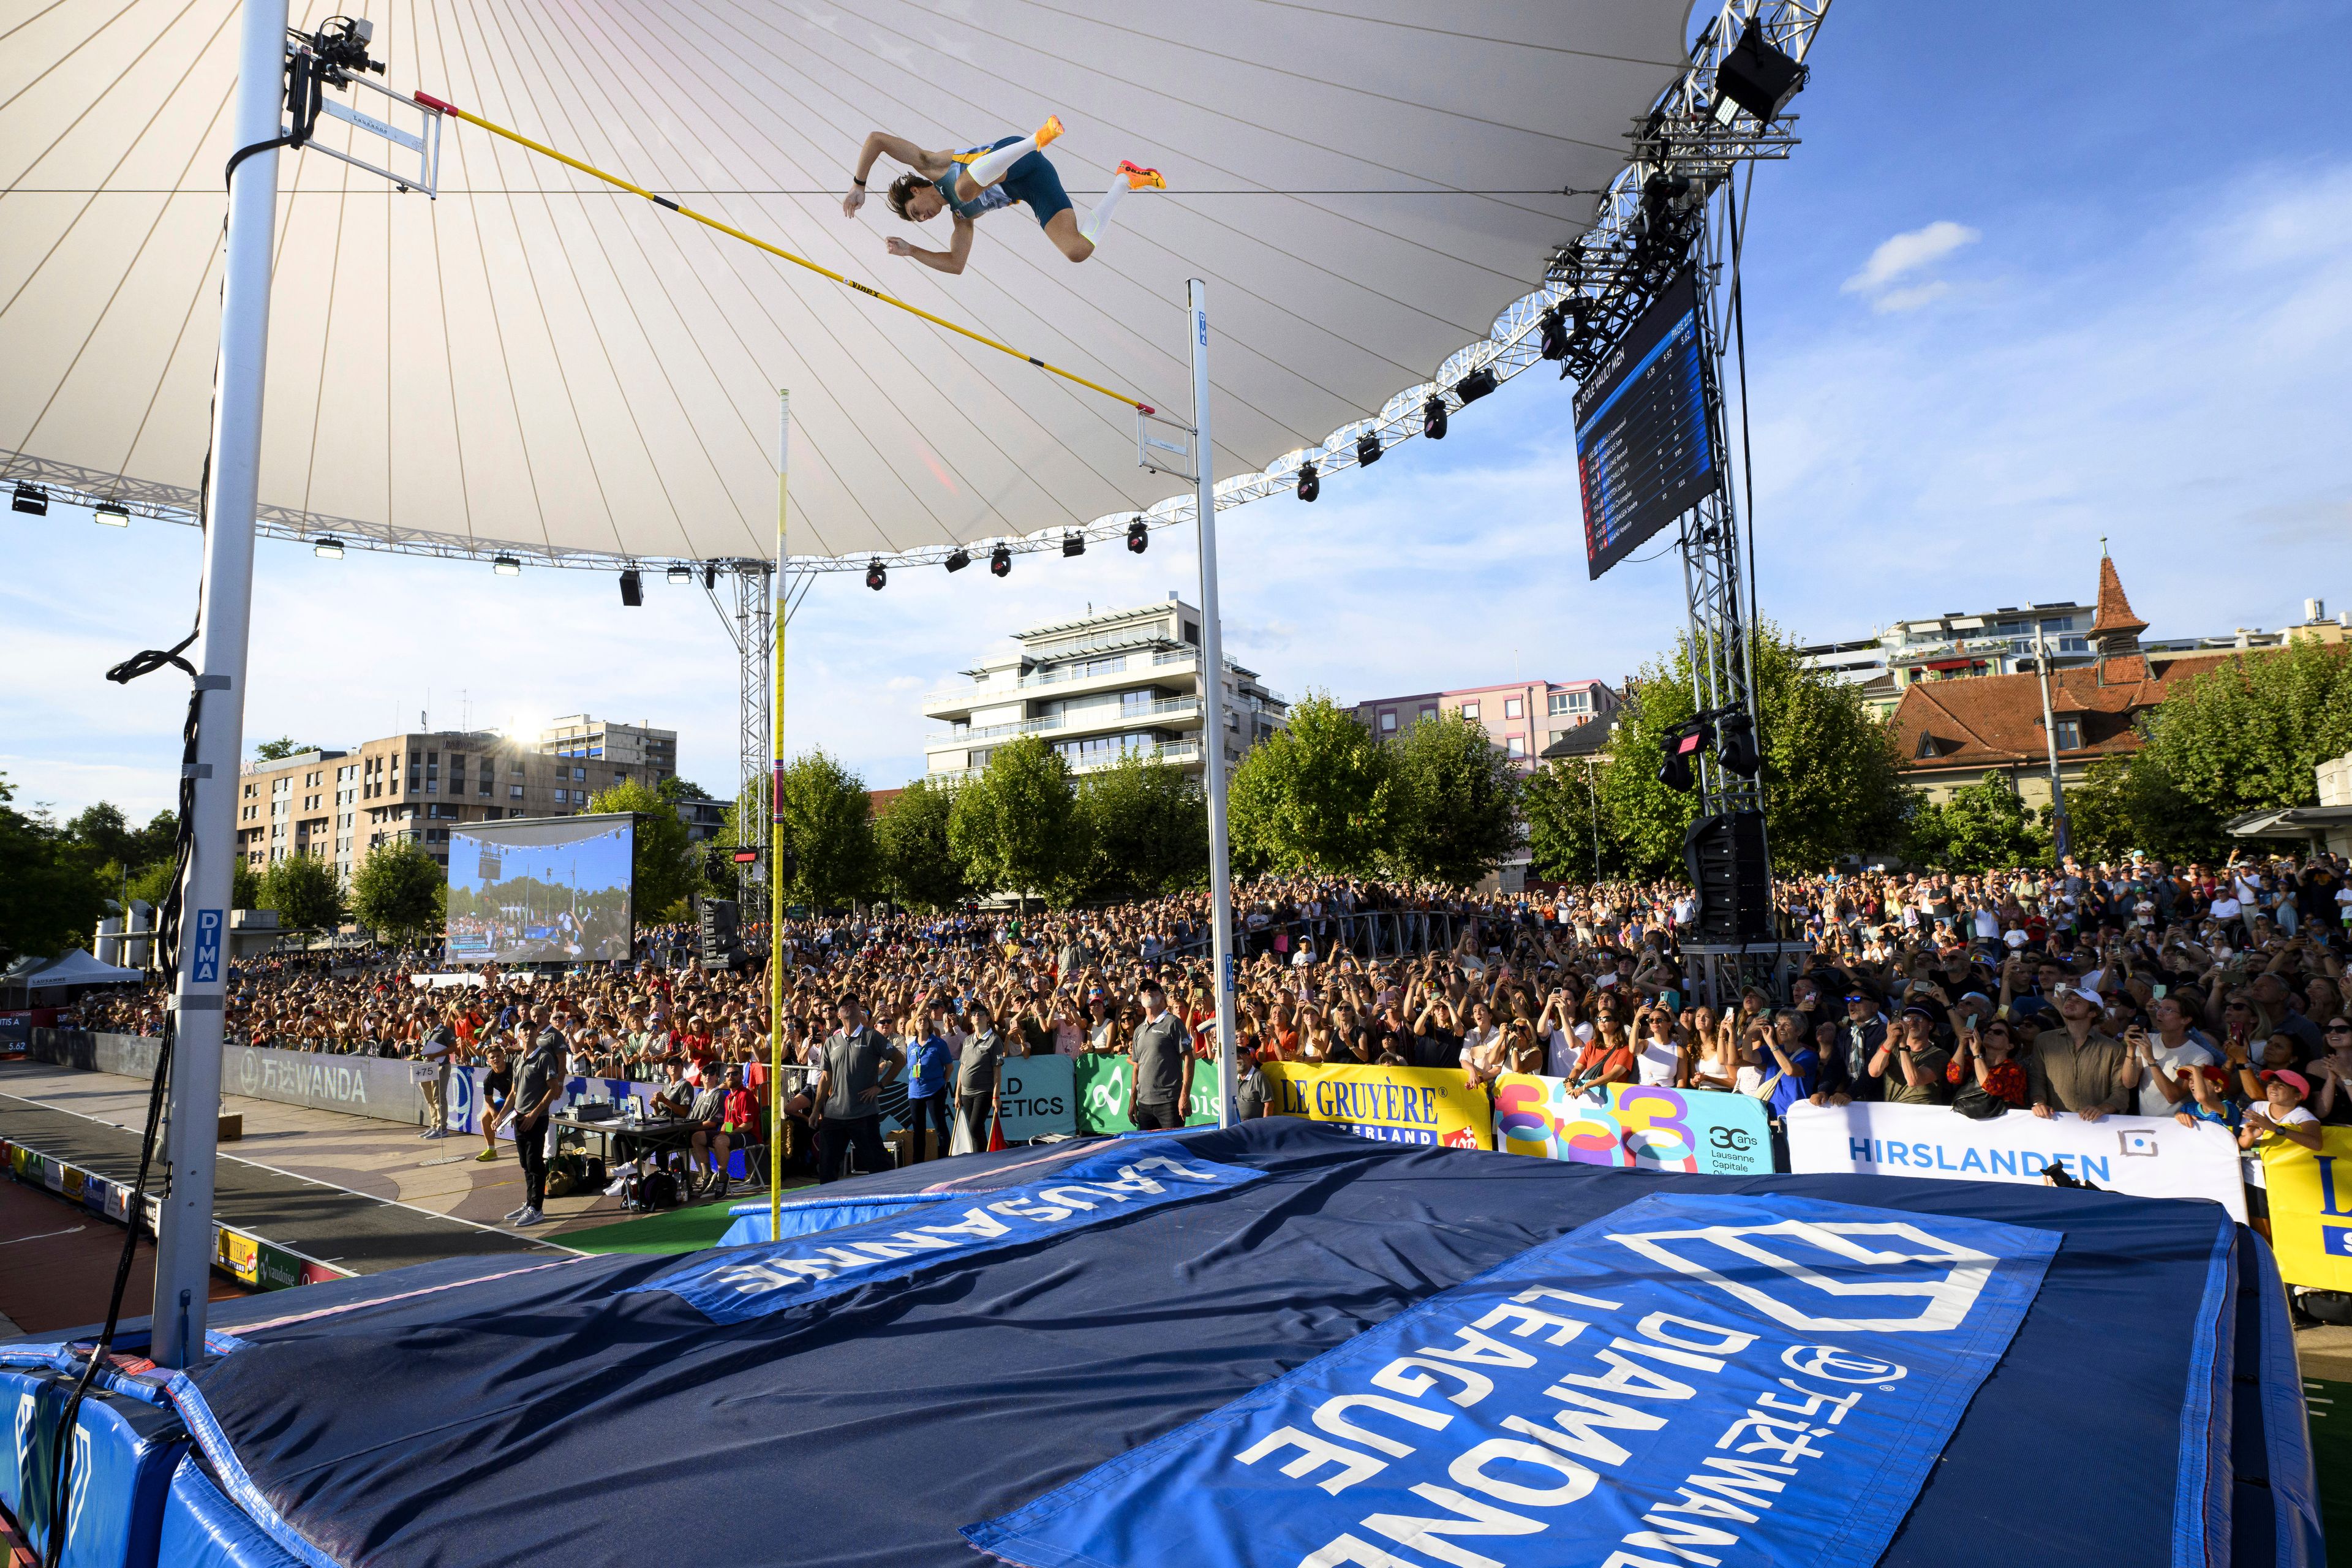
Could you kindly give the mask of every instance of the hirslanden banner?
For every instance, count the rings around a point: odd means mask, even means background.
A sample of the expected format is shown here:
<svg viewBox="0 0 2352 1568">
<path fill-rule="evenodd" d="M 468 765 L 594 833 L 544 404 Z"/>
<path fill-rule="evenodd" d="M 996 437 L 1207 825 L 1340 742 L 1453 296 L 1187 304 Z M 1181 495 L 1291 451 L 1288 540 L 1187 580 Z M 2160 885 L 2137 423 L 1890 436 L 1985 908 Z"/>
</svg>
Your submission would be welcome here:
<svg viewBox="0 0 2352 1568">
<path fill-rule="evenodd" d="M 2207 1122 L 2187 1127 L 2173 1119 L 2116 1115 L 2089 1122 L 2073 1112 L 2041 1118 L 2019 1110 L 1988 1121 L 1974 1121 L 1945 1107 L 1856 1101 L 1842 1107 L 1794 1104 L 1784 1116 L 1791 1170 L 1800 1173 L 1860 1173 L 2042 1184 L 2043 1169 L 2053 1164 L 2093 1186 L 2144 1197 L 2208 1199 L 2220 1204 L 2240 1223 L 2247 1216 L 2236 1141 L 2226 1130 Z"/>
</svg>

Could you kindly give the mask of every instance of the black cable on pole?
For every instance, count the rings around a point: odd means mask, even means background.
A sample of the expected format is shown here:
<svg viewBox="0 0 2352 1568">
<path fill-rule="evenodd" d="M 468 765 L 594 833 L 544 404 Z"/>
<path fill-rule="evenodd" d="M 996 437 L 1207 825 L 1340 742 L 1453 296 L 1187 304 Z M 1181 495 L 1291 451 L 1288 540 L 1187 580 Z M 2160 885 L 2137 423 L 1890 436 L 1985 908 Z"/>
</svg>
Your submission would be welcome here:
<svg viewBox="0 0 2352 1568">
<path fill-rule="evenodd" d="M 1727 180 L 1726 186 L 1733 258 L 1732 311 L 1741 408 L 1742 443 L 1742 469 L 1746 513 L 1746 538 L 1749 602 L 1746 618 L 1748 629 L 1750 667 L 1752 671 L 1757 616 L 1754 602 L 1757 593 L 1752 460 L 1749 429 L 1748 394 L 1745 372 L 1744 327 L 1744 280 L 1741 258 L 1744 231 L 1738 207 L 1736 183 Z M 1748 170 L 1752 191 L 1753 165 Z"/>
</svg>

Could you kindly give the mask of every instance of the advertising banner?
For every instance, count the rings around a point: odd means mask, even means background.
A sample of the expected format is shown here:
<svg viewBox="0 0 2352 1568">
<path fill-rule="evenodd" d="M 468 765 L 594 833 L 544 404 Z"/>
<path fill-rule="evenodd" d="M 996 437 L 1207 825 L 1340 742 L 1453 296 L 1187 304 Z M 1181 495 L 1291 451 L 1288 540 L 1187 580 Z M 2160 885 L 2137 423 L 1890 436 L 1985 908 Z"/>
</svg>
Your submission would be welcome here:
<svg viewBox="0 0 2352 1568">
<path fill-rule="evenodd" d="M 1089 1134 L 1114 1134 L 1136 1130 L 1128 1111 L 1132 1068 L 1126 1056 L 1090 1052 L 1073 1059 L 1077 1131 Z M 1195 1061 L 1187 1119 L 1188 1125 L 1214 1124 L 1218 1115 L 1215 1063 Z"/>
<path fill-rule="evenodd" d="M 1271 1111 L 1335 1124 L 1371 1141 L 1485 1150 L 1495 1149 L 1492 1112 L 1485 1089 L 1469 1088 L 1461 1070 L 1266 1062 L 1260 1067 L 1272 1089 Z"/>
<path fill-rule="evenodd" d="M 2352 1127 L 2324 1128 L 2322 1148 L 2315 1153 L 2280 1137 L 2268 1140 L 2261 1154 L 2269 1210 L 2271 1241 L 2283 1277 L 2288 1283 L 2310 1289 L 2352 1291 Z"/>
<path fill-rule="evenodd" d="M 1073 1059 L 1055 1055 L 1010 1058 L 1003 1063 L 998 1100 L 1003 1121 L 1003 1133 L 1007 1142 L 1024 1142 L 1049 1133 L 1071 1134 L 1076 1131 Z"/>
<path fill-rule="evenodd" d="M 1792 1172 L 1802 1173 L 1865 1173 L 2041 1185 L 2042 1170 L 2053 1163 L 2093 1186 L 2144 1197 L 2208 1199 L 2221 1204 L 2241 1223 L 2247 1216 L 2236 1141 L 2225 1129 L 2207 1122 L 2186 1128 L 2173 1119 L 2113 1115 L 2093 1122 L 2069 1113 L 2044 1119 L 2017 1110 L 1989 1121 L 1972 1121 L 1945 1107 L 1856 1102 L 1842 1107 L 1793 1105 L 1784 1118 Z"/>
<path fill-rule="evenodd" d="M 1035 1568 L 1277 1568 L 1440 1563 L 1664 1565 L 1722 1563 L 1868 1568 L 1884 1553 L 1979 1386 L 1999 1363 L 2037 1293 L 2060 1237 L 2034 1228 L 1785 1197 L 1655 1193 L 1418 1304 L 1234 1402 L 965 1534 L 982 1551 Z"/>
<path fill-rule="evenodd" d="M 1494 1104 L 1496 1146 L 1506 1152 L 1612 1166 L 1727 1175 L 1770 1174 L 1774 1165 L 1764 1105 L 1750 1096 L 1719 1091 L 1686 1090 L 1620 1084 L 1573 1095 L 1565 1079 L 1508 1073 L 1496 1081 Z"/>
</svg>

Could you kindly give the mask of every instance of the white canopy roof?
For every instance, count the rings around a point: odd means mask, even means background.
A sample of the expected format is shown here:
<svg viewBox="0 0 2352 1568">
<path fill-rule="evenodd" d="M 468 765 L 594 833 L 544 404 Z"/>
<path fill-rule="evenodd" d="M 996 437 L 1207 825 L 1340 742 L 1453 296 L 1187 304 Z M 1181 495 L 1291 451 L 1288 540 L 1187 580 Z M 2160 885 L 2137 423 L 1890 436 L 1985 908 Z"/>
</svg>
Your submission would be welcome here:
<svg viewBox="0 0 2352 1568">
<path fill-rule="evenodd" d="M 87 984 L 137 983 L 146 978 L 139 971 L 105 964 L 82 949 L 72 949 L 45 967 L 11 983 L 35 990 Z"/>
<path fill-rule="evenodd" d="M 1054 0 L 513 0 L 493 7 L 399 5 L 377 16 L 375 50 L 395 91 L 426 90 L 987 334 L 1181 416 L 1189 404 L 1185 280 L 1209 280 L 1218 475 L 1276 468 L 1470 367 L 1500 314 L 1541 288 L 1547 254 L 1591 222 L 1597 192 L 1622 167 L 1627 131 L 1681 67 L 1690 0 L 1387 0 L 1057 3 Z M 261 496 L 278 530 L 532 555 L 704 559 L 772 555 L 779 386 L 793 399 L 790 554 L 858 558 L 1152 515 L 1191 516 L 1181 482 L 1138 468 L 1132 411 L 462 124 L 445 123 L 441 195 L 433 202 L 316 153 L 283 154 Z M 206 444 L 236 21 L 234 0 L 139 0 L 97 7 L 0 0 L 0 452 L 11 473 L 160 506 L 192 503 Z M 1162 169 L 1171 188 L 1129 198 L 1097 256 L 1073 267 L 1019 207 L 983 217 L 967 272 L 944 278 L 883 250 L 905 226 L 877 200 L 850 221 L 838 209 L 863 135 L 885 128 L 930 147 L 965 146 L 1034 127 L 1052 111 L 1068 127 L 1049 153 L 1083 213 L 1123 157 Z M 321 141 L 365 151 L 344 124 L 321 121 Z"/>
</svg>

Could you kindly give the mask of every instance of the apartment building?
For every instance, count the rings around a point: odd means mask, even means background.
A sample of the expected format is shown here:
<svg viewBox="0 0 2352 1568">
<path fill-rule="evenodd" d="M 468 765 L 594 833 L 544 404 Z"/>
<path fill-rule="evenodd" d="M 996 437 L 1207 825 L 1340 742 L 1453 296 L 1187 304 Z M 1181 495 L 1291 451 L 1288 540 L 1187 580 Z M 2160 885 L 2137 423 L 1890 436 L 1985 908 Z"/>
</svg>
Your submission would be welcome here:
<svg viewBox="0 0 2352 1568">
<path fill-rule="evenodd" d="M 346 881 L 374 847 L 403 839 L 418 844 L 446 867 L 450 826 L 464 823 L 579 814 L 596 792 L 630 782 L 654 786 L 675 773 L 676 732 L 641 726 L 609 726 L 580 715 L 561 721 L 536 738 L 524 742 L 490 731 L 416 731 L 373 740 L 350 750 L 316 749 L 273 762 L 248 763 L 243 768 L 236 825 L 239 850 L 257 871 L 292 854 L 328 858 Z"/>
<path fill-rule="evenodd" d="M 1123 752 L 1139 752 L 1199 775 L 1207 768 L 1202 730 L 1199 612 L 1172 593 L 1165 604 L 1101 613 L 1023 630 L 1006 646 L 961 674 L 963 680 L 923 699 L 924 716 L 948 726 L 925 737 L 927 773 L 932 779 L 960 779 L 984 767 L 995 747 L 1019 735 L 1036 734 L 1049 742 L 1081 773 L 1113 764 Z M 1263 684 L 1256 672 L 1226 658 L 1223 677 L 1225 760 L 1233 763 L 1286 722 L 1287 700 Z"/>
<path fill-rule="evenodd" d="M 1392 739 L 1422 719 L 1454 712 L 1484 728 L 1491 741 L 1524 769 L 1532 770 L 1546 749 L 1590 722 L 1609 720 L 1622 707 L 1620 695 L 1601 680 L 1561 682 L 1534 680 L 1370 700 L 1355 705 L 1354 716 L 1380 739 Z"/>
</svg>

